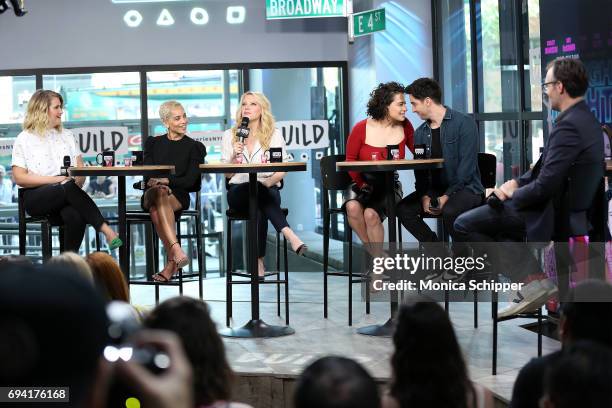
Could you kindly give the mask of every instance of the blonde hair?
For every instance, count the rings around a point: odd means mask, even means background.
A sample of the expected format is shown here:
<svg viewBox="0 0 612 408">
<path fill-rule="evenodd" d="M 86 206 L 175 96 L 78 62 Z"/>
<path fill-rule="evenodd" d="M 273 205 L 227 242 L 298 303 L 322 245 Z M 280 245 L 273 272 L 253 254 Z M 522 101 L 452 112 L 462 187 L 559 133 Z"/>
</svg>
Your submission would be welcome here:
<svg viewBox="0 0 612 408">
<path fill-rule="evenodd" d="M 165 124 L 165 122 L 170 118 L 173 109 L 178 108 L 180 107 L 184 112 L 184 107 L 178 101 L 174 100 L 170 100 L 165 102 L 160 105 L 159 112 L 159 116 L 161 121 Z"/>
<path fill-rule="evenodd" d="M 28 103 L 27 110 L 23 126 L 23 130 L 42 136 L 46 133 L 49 126 L 49 120 L 48 111 L 53 101 L 53 98 L 58 98 L 63 109 L 64 103 L 63 98 L 59 93 L 49 90 L 37 90 L 30 99 Z M 58 131 L 62 130 L 61 122 L 55 129 Z"/>
<path fill-rule="evenodd" d="M 249 91 L 242 94 L 235 116 L 236 124 L 232 129 L 233 139 L 234 143 L 238 140 L 237 135 L 237 129 L 242 120 L 242 104 L 245 96 L 249 95 L 255 97 L 256 100 L 261 109 L 260 125 L 254 135 L 257 137 L 262 147 L 262 150 L 265 151 L 269 149 L 271 140 L 275 129 L 275 119 L 271 112 L 271 105 L 269 99 L 262 93 Z"/>
<path fill-rule="evenodd" d="M 89 265 L 85 260 L 85 259 L 74 252 L 68 251 L 62 253 L 57 256 L 51 258 L 48 262 L 49 265 L 54 265 L 60 267 L 64 267 L 72 269 L 75 271 L 93 285 L 94 283 L 94 279 L 92 271 Z"/>
</svg>

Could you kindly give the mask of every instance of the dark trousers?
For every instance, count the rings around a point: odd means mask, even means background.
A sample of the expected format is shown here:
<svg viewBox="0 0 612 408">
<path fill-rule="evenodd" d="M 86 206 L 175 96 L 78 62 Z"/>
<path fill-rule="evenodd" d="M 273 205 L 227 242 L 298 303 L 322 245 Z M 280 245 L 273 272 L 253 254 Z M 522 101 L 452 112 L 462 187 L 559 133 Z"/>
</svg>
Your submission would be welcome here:
<svg viewBox="0 0 612 408">
<path fill-rule="evenodd" d="M 529 245 L 526 241 L 526 227 L 524 219 L 521 214 L 514 206 L 511 200 L 505 200 L 501 209 L 495 209 L 488 205 L 483 205 L 466 212 L 456 219 L 454 227 L 457 239 L 464 242 L 469 242 L 476 252 L 474 256 L 480 256 L 487 253 L 491 263 L 503 274 L 515 282 L 522 281 L 528 274 L 541 272 L 541 268 L 534 257 Z"/>
<path fill-rule="evenodd" d="M 46 185 L 27 190 L 24 194 L 24 203 L 27 213 L 33 216 L 60 216 L 64 226 L 64 250 L 78 252 L 85 232 L 86 225 L 91 224 L 97 232 L 105 221 L 98 208 L 91 198 L 72 180 L 66 183 Z"/>
<path fill-rule="evenodd" d="M 414 192 L 402 200 L 397 206 L 397 215 L 405 228 L 420 242 L 434 242 L 438 241 L 438 237 L 429 227 L 423 219 L 424 213 L 421 202 L 422 194 Z M 441 214 L 445 229 L 453 239 L 454 242 L 462 241 L 457 239 L 454 227 L 454 223 L 458 216 L 482 203 L 482 195 L 466 190 L 461 190 L 449 196 L 449 199 L 442 209 Z"/>
<path fill-rule="evenodd" d="M 276 186 L 268 188 L 259 182 L 257 182 L 258 216 L 257 229 L 258 251 L 258 257 L 265 257 L 268 226 L 268 219 L 279 233 L 283 228 L 289 226 L 280 206 L 281 200 L 279 191 Z M 249 183 L 242 183 L 240 184 L 230 184 L 227 195 L 228 203 L 231 208 L 237 211 L 249 213 Z"/>
</svg>

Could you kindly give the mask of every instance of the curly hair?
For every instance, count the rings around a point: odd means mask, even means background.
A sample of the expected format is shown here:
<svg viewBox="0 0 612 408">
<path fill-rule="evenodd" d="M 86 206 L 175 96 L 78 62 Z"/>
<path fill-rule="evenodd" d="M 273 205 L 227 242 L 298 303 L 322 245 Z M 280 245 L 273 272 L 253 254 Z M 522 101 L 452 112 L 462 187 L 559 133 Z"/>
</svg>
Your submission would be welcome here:
<svg viewBox="0 0 612 408">
<path fill-rule="evenodd" d="M 389 82 L 385 83 L 380 83 L 370 94 L 370 98 L 367 104 L 367 115 L 375 120 L 381 120 L 386 118 L 388 114 L 388 107 L 393 101 L 396 94 L 404 94 L 404 86 L 396 82 Z"/>
<path fill-rule="evenodd" d="M 64 103 L 63 98 L 59 93 L 49 90 L 37 90 L 29 100 L 23 126 L 23 130 L 28 131 L 41 136 L 45 134 L 49 126 L 49 120 L 48 111 L 53 101 L 53 98 L 58 98 L 63 109 Z M 56 128 L 57 131 L 61 131 L 62 127 L 61 122 Z"/>
<path fill-rule="evenodd" d="M 199 300 L 181 296 L 166 300 L 155 308 L 145 320 L 145 326 L 149 328 L 168 330 L 178 334 L 187 356 L 193 368 L 193 384 L 195 406 L 209 405 L 219 400 L 230 401 L 233 373 L 226 359 L 224 345 L 211 318 L 207 304 Z"/>
<path fill-rule="evenodd" d="M 275 119 L 271 112 L 271 104 L 267 97 L 262 93 L 252 91 L 248 91 L 242 95 L 235 116 L 236 125 L 232 128 L 233 140 L 234 142 L 238 141 L 237 134 L 237 130 L 242 120 L 242 105 L 244 98 L 248 95 L 255 97 L 257 103 L 261 109 L 260 125 L 256 133 L 254 134 L 258 139 L 262 147 L 262 150 L 265 151 L 269 149 L 271 140 L 275 129 Z"/>
<path fill-rule="evenodd" d="M 420 298 L 413 302 L 401 306 L 398 316 L 397 327 L 393 337 L 395 351 L 391 358 L 393 377 L 390 393 L 397 401 L 401 408 L 424 408 L 428 407 L 449 408 L 468 408 L 469 397 L 475 398 L 474 389 L 469 379 L 465 363 L 451 323 L 446 313 L 437 303 Z"/>
</svg>

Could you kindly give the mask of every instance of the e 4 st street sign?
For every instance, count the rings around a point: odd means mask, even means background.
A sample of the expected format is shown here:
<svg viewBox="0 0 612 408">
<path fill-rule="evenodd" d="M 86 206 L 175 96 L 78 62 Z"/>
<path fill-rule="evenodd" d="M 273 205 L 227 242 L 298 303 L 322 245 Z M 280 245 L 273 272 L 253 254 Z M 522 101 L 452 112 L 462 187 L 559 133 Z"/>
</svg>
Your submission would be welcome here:
<svg viewBox="0 0 612 408">
<path fill-rule="evenodd" d="M 357 37 L 372 34 L 372 33 L 385 30 L 386 26 L 385 9 L 381 8 L 352 14 L 349 19 L 349 36 L 351 40 Z"/>
</svg>

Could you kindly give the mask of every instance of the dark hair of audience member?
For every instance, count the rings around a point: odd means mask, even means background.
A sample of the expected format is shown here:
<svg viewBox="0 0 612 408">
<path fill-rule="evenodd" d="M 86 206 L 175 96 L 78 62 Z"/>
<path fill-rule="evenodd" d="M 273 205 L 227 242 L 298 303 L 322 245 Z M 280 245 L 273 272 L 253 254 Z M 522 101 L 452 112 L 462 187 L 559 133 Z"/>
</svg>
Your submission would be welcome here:
<svg viewBox="0 0 612 408">
<path fill-rule="evenodd" d="M 544 383 L 544 398 L 549 400 L 549 406 L 556 408 L 589 408 L 612 407 L 612 350 L 594 342 L 579 341 L 567 348 L 559 360 L 554 363 L 547 371 Z"/>
<path fill-rule="evenodd" d="M 333 356 L 328 356 L 320 359 L 309 365 L 302 373 L 297 383 L 294 395 L 294 408 L 380 408 L 380 396 L 375 381 L 361 365 L 348 358 Z"/>
<path fill-rule="evenodd" d="M 223 343 L 210 316 L 209 308 L 206 303 L 189 297 L 177 297 L 166 300 L 156 307 L 145 320 L 145 327 L 168 330 L 177 334 L 180 338 L 188 358 L 193 367 L 194 391 L 194 399 L 197 405 L 209 405 L 219 400 L 229 401 L 231 397 L 231 388 L 233 380 L 233 373 L 226 359 L 225 350 Z"/>
<path fill-rule="evenodd" d="M 401 408 L 462 408 L 470 406 L 467 401 L 475 399 L 475 392 L 468 375 L 466 365 L 452 326 L 447 314 L 437 303 L 418 298 L 413 302 L 401 306 L 393 339 L 395 350 L 391 358 L 392 373 L 391 395 L 399 404 Z"/>
<path fill-rule="evenodd" d="M 396 82 L 388 82 L 386 83 L 380 83 L 370 94 L 370 98 L 367 104 L 367 115 L 373 119 L 378 120 L 382 120 L 386 118 L 388 114 L 388 107 L 393 102 L 395 95 L 399 94 L 404 95 L 404 87 L 400 84 Z"/>
<path fill-rule="evenodd" d="M 562 303 L 561 312 L 563 318 L 562 327 L 564 331 L 562 335 L 564 341 L 569 340 L 570 342 L 582 340 L 595 341 L 612 349 L 612 285 L 600 280 L 587 280 L 580 283 L 575 287 L 571 289 L 568 295 L 568 301 Z"/>
<path fill-rule="evenodd" d="M 10 254 L 6 255 L 0 256 L 0 271 L 10 267 L 16 266 L 29 266 L 33 265 L 31 260 L 25 256 L 19 255 Z"/>
<path fill-rule="evenodd" d="M 441 104 L 442 95 L 442 91 L 440 86 L 435 80 L 428 78 L 419 78 L 412 83 L 406 87 L 405 92 L 410 95 L 414 98 L 422 101 L 427 98 L 429 98 L 438 104 Z"/>
<path fill-rule="evenodd" d="M 18 387 L 69 387 L 70 404 L 59 405 L 75 407 L 85 406 L 96 381 L 102 348 L 108 343 L 107 328 L 108 324 L 102 297 L 97 293 L 91 284 L 73 271 L 47 265 L 37 268 L 21 265 L 13 265 L 12 273 L 5 274 L 0 285 L 0 385 Z"/>
<path fill-rule="evenodd" d="M 87 255 L 86 260 L 90 267 L 94 277 L 95 285 L 108 300 L 116 300 L 129 303 L 129 294 L 128 287 L 121 269 L 115 260 L 109 254 L 101 252 L 95 252 Z"/>
</svg>

